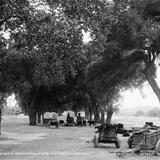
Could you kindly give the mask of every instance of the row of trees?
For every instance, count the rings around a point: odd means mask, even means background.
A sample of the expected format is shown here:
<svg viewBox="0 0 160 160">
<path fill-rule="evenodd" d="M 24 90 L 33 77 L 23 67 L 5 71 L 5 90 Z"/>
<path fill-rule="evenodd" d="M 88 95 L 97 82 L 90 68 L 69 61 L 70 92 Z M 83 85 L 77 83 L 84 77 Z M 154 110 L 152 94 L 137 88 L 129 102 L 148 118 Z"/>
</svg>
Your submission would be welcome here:
<svg viewBox="0 0 160 160">
<path fill-rule="evenodd" d="M 0 73 L 0 91 L 3 95 L 15 93 L 18 101 L 23 110 L 29 115 L 30 125 L 35 125 L 36 121 L 36 113 L 40 114 L 47 110 L 61 112 L 67 105 L 71 105 L 73 110 L 80 110 L 79 106 L 83 106 L 92 116 L 93 112 L 96 121 L 99 120 L 99 112 L 107 112 L 108 114 L 106 123 L 110 123 L 114 109 L 114 104 L 118 99 L 120 90 L 129 87 L 138 87 L 147 79 L 160 101 L 160 90 L 154 78 L 156 72 L 155 61 L 159 54 L 159 10 L 158 6 L 160 5 L 158 0 L 117 0 L 112 1 L 100 0 L 59 0 L 55 1 L 47 0 L 41 0 L 34 2 L 14 0 L 1 0 L 0 29 L 1 33 L 0 44 L 0 60 L 1 64 Z M 83 43 L 83 32 L 89 32 L 92 40 L 88 43 Z M 3 37 L 4 32 L 10 33 L 9 40 Z"/>
</svg>

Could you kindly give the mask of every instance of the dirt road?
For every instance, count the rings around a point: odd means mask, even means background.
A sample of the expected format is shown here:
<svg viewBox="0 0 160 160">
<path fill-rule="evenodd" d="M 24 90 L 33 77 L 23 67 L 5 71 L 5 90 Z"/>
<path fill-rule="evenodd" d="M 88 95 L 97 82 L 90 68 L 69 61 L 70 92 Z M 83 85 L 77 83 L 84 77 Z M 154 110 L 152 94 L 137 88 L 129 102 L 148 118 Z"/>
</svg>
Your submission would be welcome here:
<svg viewBox="0 0 160 160">
<path fill-rule="evenodd" d="M 150 160 L 159 159 L 159 157 L 153 156 L 143 156 L 137 155 L 133 153 L 128 154 L 120 158 L 113 152 L 120 151 L 124 151 L 128 150 L 127 142 L 127 138 L 120 137 L 121 141 L 121 148 L 117 150 L 114 144 L 101 144 L 98 148 L 94 148 L 91 142 L 94 134 L 94 127 L 61 127 L 57 129 L 55 128 L 49 128 L 38 126 L 33 127 L 28 125 L 28 118 L 19 116 L 4 117 L 2 128 L 2 134 L 0 137 L 0 160 L 114 160 L 119 159 L 134 160 L 138 159 L 144 160 L 148 159 Z"/>
</svg>

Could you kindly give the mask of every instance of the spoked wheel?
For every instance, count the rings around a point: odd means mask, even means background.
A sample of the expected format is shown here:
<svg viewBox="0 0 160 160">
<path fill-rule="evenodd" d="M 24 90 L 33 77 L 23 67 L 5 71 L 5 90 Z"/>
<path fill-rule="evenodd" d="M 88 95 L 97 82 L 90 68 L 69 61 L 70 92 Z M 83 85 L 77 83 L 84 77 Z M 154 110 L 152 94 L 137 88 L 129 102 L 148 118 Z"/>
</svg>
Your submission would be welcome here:
<svg viewBox="0 0 160 160">
<path fill-rule="evenodd" d="M 133 148 L 133 144 L 132 146 L 133 143 L 133 140 L 132 135 L 128 140 L 128 146 L 131 150 Z"/>
<path fill-rule="evenodd" d="M 59 128 L 59 124 L 58 125 L 57 123 L 56 128 Z"/>
<path fill-rule="evenodd" d="M 95 134 L 93 140 L 94 147 L 98 147 L 98 134 Z"/>
<path fill-rule="evenodd" d="M 45 127 L 50 127 L 50 121 L 43 124 Z"/>
<path fill-rule="evenodd" d="M 64 126 L 64 121 L 59 121 L 59 126 Z"/>
<path fill-rule="evenodd" d="M 115 142 L 116 148 L 120 148 L 120 141 L 119 140 Z"/>
<path fill-rule="evenodd" d="M 132 145 L 132 144 L 129 140 L 128 145 L 128 146 L 131 150 L 133 148 Z"/>
</svg>

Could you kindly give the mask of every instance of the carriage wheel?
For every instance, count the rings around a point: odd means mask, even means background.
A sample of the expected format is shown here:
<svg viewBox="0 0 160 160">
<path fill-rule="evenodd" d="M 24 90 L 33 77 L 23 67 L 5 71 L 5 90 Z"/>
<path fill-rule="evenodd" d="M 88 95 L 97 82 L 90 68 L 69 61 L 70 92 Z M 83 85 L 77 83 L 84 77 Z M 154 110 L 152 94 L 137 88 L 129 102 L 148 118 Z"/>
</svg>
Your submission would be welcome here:
<svg viewBox="0 0 160 160">
<path fill-rule="evenodd" d="M 131 150 L 133 148 L 132 145 L 132 144 L 129 140 L 128 145 L 128 146 Z"/>
<path fill-rule="evenodd" d="M 119 140 L 115 142 L 116 148 L 120 148 L 120 141 Z"/>
<path fill-rule="evenodd" d="M 98 134 L 94 135 L 93 141 L 94 147 L 98 147 L 98 135 L 96 135 Z"/>
<path fill-rule="evenodd" d="M 131 150 L 133 147 L 132 143 L 133 145 L 133 141 L 132 137 L 130 137 L 127 143 L 128 143 L 128 146 Z"/>
<path fill-rule="evenodd" d="M 57 121 L 56 128 L 59 128 L 59 123 Z"/>
</svg>

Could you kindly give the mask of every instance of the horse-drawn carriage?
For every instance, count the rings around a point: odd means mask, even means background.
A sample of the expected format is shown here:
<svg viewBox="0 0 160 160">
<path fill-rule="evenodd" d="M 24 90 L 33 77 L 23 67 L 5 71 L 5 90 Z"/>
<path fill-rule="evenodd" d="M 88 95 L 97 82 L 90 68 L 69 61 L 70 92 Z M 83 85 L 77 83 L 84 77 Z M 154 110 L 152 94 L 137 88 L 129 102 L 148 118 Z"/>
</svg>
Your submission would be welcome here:
<svg viewBox="0 0 160 160">
<path fill-rule="evenodd" d="M 59 125 L 64 126 L 74 126 L 75 124 L 75 113 L 73 111 L 69 110 L 65 111 L 64 111 L 61 116 L 58 116 Z"/>
<path fill-rule="evenodd" d="M 138 131 L 133 132 L 131 136 L 129 137 L 128 142 L 128 147 L 130 148 L 134 148 L 136 147 L 138 152 L 138 150 L 149 150 L 154 149 L 157 143 L 160 139 L 160 129 L 155 130 L 149 129 L 145 128 L 147 129 L 142 129 Z"/>
<path fill-rule="evenodd" d="M 58 119 L 57 121 L 58 114 L 54 112 L 45 112 L 43 116 L 44 117 L 43 120 L 43 125 L 48 126 L 56 126 L 57 129 L 59 126 Z"/>
<path fill-rule="evenodd" d="M 120 140 L 118 139 L 115 127 L 113 125 L 109 125 L 103 124 L 94 128 L 98 129 L 97 130 L 95 133 L 93 141 L 95 147 L 99 146 L 98 145 L 98 143 L 114 143 L 116 146 L 116 148 L 120 148 Z"/>
<path fill-rule="evenodd" d="M 85 118 L 85 113 L 83 112 L 78 112 L 77 115 L 76 125 L 79 126 L 86 126 L 87 124 L 87 122 Z"/>
</svg>

